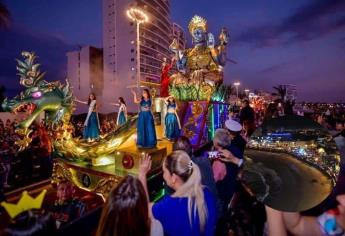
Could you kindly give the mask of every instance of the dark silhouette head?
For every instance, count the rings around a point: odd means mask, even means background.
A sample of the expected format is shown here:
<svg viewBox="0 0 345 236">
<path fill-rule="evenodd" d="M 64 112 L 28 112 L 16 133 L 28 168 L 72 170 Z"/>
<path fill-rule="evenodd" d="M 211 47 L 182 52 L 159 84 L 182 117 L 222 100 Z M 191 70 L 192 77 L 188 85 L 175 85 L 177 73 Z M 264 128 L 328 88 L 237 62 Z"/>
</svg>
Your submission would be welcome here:
<svg viewBox="0 0 345 236">
<path fill-rule="evenodd" d="M 88 100 L 88 105 L 90 105 L 91 101 L 96 100 L 96 97 L 94 93 L 90 93 Z"/>
<path fill-rule="evenodd" d="M 119 97 L 119 102 L 122 104 L 126 105 L 125 101 L 123 97 Z"/>
<path fill-rule="evenodd" d="M 173 147 L 173 151 L 181 150 L 186 152 L 189 156 L 192 156 L 192 146 L 189 139 L 188 138 L 184 136 L 179 136 L 175 142 L 174 141 Z"/>
<path fill-rule="evenodd" d="M 118 186 L 111 191 L 105 204 L 103 210 L 97 232 L 97 236 L 114 236 L 112 235 L 120 236 L 141 235 L 146 236 L 150 235 L 150 221 L 148 211 L 148 200 L 143 186 L 139 180 L 131 176 L 126 176 L 118 185 Z"/>
<path fill-rule="evenodd" d="M 56 230 L 56 226 L 55 221 L 51 215 L 45 213 L 40 210 L 29 210 L 22 213 L 15 217 L 9 226 L 5 230 L 5 235 L 12 236 L 34 236 L 53 235 L 55 230 Z"/>
<path fill-rule="evenodd" d="M 148 99 L 151 99 L 151 95 L 149 89 L 143 89 L 142 98 L 143 99 L 145 99 L 145 95 L 147 100 Z"/>
</svg>

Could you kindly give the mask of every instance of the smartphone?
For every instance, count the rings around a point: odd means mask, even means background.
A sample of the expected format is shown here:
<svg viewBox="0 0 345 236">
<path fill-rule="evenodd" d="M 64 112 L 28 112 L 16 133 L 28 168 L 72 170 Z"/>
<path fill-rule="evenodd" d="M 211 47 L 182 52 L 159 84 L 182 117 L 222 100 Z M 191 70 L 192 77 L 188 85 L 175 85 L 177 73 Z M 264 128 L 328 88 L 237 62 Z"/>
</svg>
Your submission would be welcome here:
<svg viewBox="0 0 345 236">
<path fill-rule="evenodd" d="M 208 152 L 208 158 L 213 159 L 215 159 L 219 158 L 219 152 L 217 151 L 212 151 Z"/>
<path fill-rule="evenodd" d="M 336 217 L 339 213 L 338 209 L 331 209 L 324 213 L 320 216 L 318 218 L 318 222 L 322 231 L 323 235 L 332 236 L 340 236 L 344 235 L 344 230 L 337 224 Z"/>
</svg>

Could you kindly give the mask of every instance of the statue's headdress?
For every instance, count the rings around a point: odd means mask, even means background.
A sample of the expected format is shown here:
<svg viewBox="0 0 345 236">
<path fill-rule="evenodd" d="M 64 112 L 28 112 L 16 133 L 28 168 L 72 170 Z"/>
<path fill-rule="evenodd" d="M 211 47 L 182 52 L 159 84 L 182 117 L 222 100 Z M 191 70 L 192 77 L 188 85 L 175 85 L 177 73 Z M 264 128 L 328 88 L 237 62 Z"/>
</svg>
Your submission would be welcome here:
<svg viewBox="0 0 345 236">
<path fill-rule="evenodd" d="M 189 32 L 192 34 L 195 29 L 198 28 L 202 28 L 206 33 L 207 29 L 207 23 L 206 19 L 197 15 L 195 15 L 191 20 L 188 26 Z"/>
<path fill-rule="evenodd" d="M 35 209 L 40 209 L 42 205 L 44 198 L 46 194 L 47 190 L 43 190 L 36 198 L 31 197 L 28 193 L 27 191 L 23 191 L 22 195 L 19 201 L 15 204 L 5 202 L 1 202 L 1 206 L 3 206 L 8 213 L 9 215 L 12 219 L 14 218 L 21 213 L 28 210 Z"/>
</svg>

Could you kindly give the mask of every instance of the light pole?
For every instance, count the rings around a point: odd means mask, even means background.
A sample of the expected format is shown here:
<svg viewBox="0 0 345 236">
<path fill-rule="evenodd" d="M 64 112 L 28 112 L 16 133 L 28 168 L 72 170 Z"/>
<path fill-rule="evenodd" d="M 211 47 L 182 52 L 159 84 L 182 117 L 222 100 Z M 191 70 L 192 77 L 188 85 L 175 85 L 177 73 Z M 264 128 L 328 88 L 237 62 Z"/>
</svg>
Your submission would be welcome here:
<svg viewBox="0 0 345 236">
<path fill-rule="evenodd" d="M 244 91 L 247 97 L 248 97 L 250 90 L 249 89 L 245 89 Z"/>
<path fill-rule="evenodd" d="M 136 37 L 137 65 L 136 71 L 137 83 L 137 89 L 139 92 L 140 84 L 140 24 L 144 23 L 148 21 L 148 17 L 146 13 L 141 10 L 137 8 L 129 8 L 126 13 L 129 18 L 136 23 Z"/>
<path fill-rule="evenodd" d="M 238 92 L 238 87 L 240 86 L 240 82 L 237 81 L 236 83 L 235 81 L 233 85 L 235 86 L 236 90 L 237 101 L 236 100 L 236 104 L 238 100 L 239 99 Z"/>
</svg>

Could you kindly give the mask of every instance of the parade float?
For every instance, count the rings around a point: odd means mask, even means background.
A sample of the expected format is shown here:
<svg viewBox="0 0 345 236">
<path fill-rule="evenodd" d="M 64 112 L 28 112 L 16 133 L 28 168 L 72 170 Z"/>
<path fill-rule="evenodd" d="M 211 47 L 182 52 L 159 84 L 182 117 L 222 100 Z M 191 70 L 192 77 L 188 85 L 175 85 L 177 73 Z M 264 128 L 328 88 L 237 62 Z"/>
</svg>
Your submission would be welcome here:
<svg viewBox="0 0 345 236">
<path fill-rule="evenodd" d="M 227 46 L 229 42 L 229 34 L 226 28 L 222 28 L 217 43 L 213 34 L 208 32 L 206 19 L 196 15 L 190 21 L 188 28 L 192 38 L 193 47 L 186 49 L 179 48 L 177 41 L 174 39 L 169 48 L 175 55 L 174 60 L 176 63 L 177 73 L 170 76 L 169 89 L 169 93 L 179 101 L 181 109 L 180 114 L 183 126 L 182 129 L 182 134 L 190 139 L 192 145 L 196 148 L 212 139 L 216 129 L 222 126 L 227 118 L 230 106 L 227 102 L 230 95 L 230 87 L 223 84 L 223 69 L 227 61 Z"/>
<path fill-rule="evenodd" d="M 106 134 L 98 142 L 88 143 L 84 140 L 78 137 L 73 137 L 73 132 L 74 128 L 71 122 L 71 117 L 75 108 L 74 100 L 71 86 L 70 86 L 67 80 L 64 84 L 60 82 L 48 82 L 44 80 L 44 74 L 39 69 L 39 64 L 36 63 L 37 56 L 33 53 L 27 52 L 23 52 L 24 61 L 17 60 L 17 68 L 20 79 L 20 84 L 26 88 L 24 91 L 11 100 L 5 99 L 2 105 L 5 111 L 10 111 L 15 113 L 21 111 L 27 112 L 27 117 L 20 122 L 15 131 L 22 137 L 15 142 L 20 151 L 28 147 L 31 141 L 31 126 L 40 113 L 45 113 L 44 123 L 48 128 L 51 141 L 52 139 L 54 159 L 55 157 L 52 179 L 53 183 L 68 179 L 67 180 L 72 182 L 77 186 L 88 191 L 92 191 L 104 197 L 117 182 L 124 176 L 128 174 L 137 174 L 140 156 L 144 152 L 137 149 L 135 144 L 136 122 L 137 116 L 132 117 L 123 125 L 111 133 Z M 168 142 L 163 141 L 157 145 L 156 149 L 143 150 L 150 154 L 153 160 L 153 175 L 160 170 L 163 157 L 172 149 Z M 157 129 L 160 135 L 158 124 Z"/>
<path fill-rule="evenodd" d="M 136 128 L 137 116 L 130 117 L 125 124 L 120 126 L 114 131 L 103 136 L 96 142 L 89 143 L 78 137 L 73 137 L 74 128 L 71 119 L 75 107 L 73 91 L 68 81 L 62 82 L 48 82 L 44 80 L 44 74 L 39 69 L 40 64 L 36 64 L 37 56 L 32 52 L 22 52 L 23 60 L 17 60 L 17 70 L 20 77 L 20 83 L 26 89 L 11 100 L 5 100 L 2 105 L 5 111 L 17 112 L 26 111 L 29 115 L 17 126 L 16 131 L 21 137 L 16 143 L 20 150 L 25 149 L 31 142 L 30 135 L 31 131 L 30 127 L 40 113 L 45 113 L 44 121 L 52 141 L 54 160 L 52 179 L 53 184 L 66 179 L 82 189 L 96 193 L 104 198 L 113 186 L 117 184 L 123 176 L 128 174 L 137 175 L 140 157 L 145 153 L 149 153 L 153 160 L 150 180 L 154 181 L 156 175 L 160 173 L 163 158 L 172 151 L 172 143 L 164 138 L 164 122 L 156 122 L 156 130 L 158 142 L 156 148 L 146 149 L 141 149 L 136 146 Z M 214 131 L 227 119 L 229 105 L 224 102 L 228 99 L 229 88 L 223 85 L 223 67 L 226 62 L 226 48 L 229 38 L 228 31 L 224 27 L 219 36 L 219 42 L 216 46 L 216 41 L 213 35 L 207 31 L 207 24 L 205 19 L 195 15 L 189 23 L 189 31 L 193 38 L 194 47 L 187 49 L 179 49 L 175 39 L 170 46 L 170 50 L 175 54 L 173 61 L 176 63 L 177 72 L 169 77 L 169 94 L 175 97 L 179 104 L 179 115 L 182 127 L 181 134 L 188 137 L 195 148 L 211 139 Z M 163 98 L 156 98 L 154 112 L 161 112 L 160 116 L 164 117 Z M 157 188 L 154 192 L 159 195 Z"/>
</svg>

